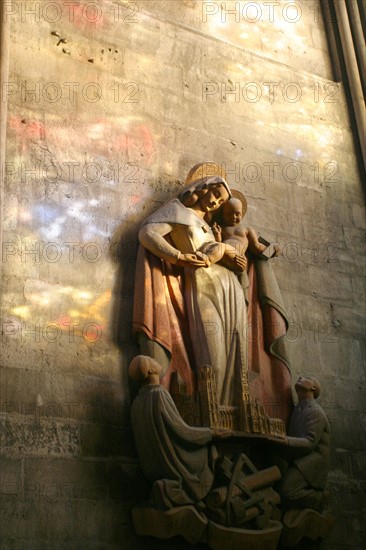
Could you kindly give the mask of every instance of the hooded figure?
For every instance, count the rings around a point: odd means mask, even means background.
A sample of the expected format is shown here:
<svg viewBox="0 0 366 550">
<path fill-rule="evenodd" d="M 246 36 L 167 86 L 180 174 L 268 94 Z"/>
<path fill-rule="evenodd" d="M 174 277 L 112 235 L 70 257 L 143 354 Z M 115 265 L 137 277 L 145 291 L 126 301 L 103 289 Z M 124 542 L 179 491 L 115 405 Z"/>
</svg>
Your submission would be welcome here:
<svg viewBox="0 0 366 550">
<path fill-rule="evenodd" d="M 155 361 L 149 357 L 140 355 L 133 359 L 129 368 L 130 377 L 142 384 L 140 391 L 132 405 L 131 414 L 131 419 L 134 436 L 141 465 L 145 477 L 153 484 L 150 497 L 153 503 L 157 508 L 166 509 L 181 505 L 195 504 L 203 499 L 210 490 L 214 479 L 213 466 L 214 448 L 207 445 L 212 439 L 212 431 L 208 428 L 196 428 L 188 426 L 182 419 L 178 412 L 170 394 L 159 384 L 159 377 L 162 367 Z"/>
</svg>

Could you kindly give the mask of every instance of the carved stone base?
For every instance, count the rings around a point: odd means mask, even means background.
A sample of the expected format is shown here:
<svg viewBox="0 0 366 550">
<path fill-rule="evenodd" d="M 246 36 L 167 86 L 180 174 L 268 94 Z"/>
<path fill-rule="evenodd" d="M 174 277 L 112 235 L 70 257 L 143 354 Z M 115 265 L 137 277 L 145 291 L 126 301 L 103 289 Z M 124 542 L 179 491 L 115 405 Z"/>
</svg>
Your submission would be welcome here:
<svg viewBox="0 0 366 550">
<path fill-rule="evenodd" d="M 137 536 L 150 536 L 165 539 L 180 535 L 190 544 L 195 544 L 201 540 L 206 530 L 208 522 L 206 517 L 198 512 L 193 506 L 177 507 L 167 511 L 158 510 L 147 505 L 142 505 L 132 508 L 132 518 Z"/>
<path fill-rule="evenodd" d="M 257 530 L 242 529 L 226 527 L 209 521 L 208 532 L 208 541 L 209 547 L 213 550 L 265 550 L 276 550 L 281 535 L 282 525 L 279 521 L 270 521 L 270 525 L 267 529 Z"/>
<path fill-rule="evenodd" d="M 284 527 L 281 539 L 281 545 L 285 547 L 296 547 L 302 538 L 306 537 L 311 540 L 324 539 L 329 535 L 335 521 L 335 517 L 326 512 L 320 513 L 311 509 L 307 508 L 302 510 L 288 510 L 285 514 L 283 520 Z"/>
</svg>

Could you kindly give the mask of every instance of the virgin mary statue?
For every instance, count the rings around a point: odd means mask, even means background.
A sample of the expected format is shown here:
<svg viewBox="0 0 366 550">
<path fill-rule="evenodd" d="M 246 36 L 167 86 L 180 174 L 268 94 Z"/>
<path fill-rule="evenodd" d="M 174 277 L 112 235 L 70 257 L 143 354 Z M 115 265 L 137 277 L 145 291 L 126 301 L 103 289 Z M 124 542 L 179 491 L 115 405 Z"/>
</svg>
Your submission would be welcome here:
<svg viewBox="0 0 366 550">
<path fill-rule="evenodd" d="M 167 389 L 172 391 L 172 385 L 185 386 L 186 395 L 195 395 L 197 388 L 197 373 L 202 366 L 210 366 L 214 375 L 219 406 L 236 406 L 244 384 L 249 383 L 250 397 L 262 403 L 270 416 L 280 417 L 286 424 L 292 409 L 291 378 L 285 347 L 285 338 L 288 324 L 279 289 L 270 263 L 256 257 L 247 259 L 237 247 L 216 241 L 208 223 L 213 215 L 232 195 L 221 167 L 214 163 L 203 163 L 193 167 L 188 175 L 185 188 L 179 195 L 162 206 L 145 220 L 139 232 L 140 245 L 137 259 L 134 304 L 133 330 L 137 337 L 141 354 L 152 357 L 162 365 L 164 374 L 161 383 Z"/>
<path fill-rule="evenodd" d="M 205 219 L 232 196 L 220 166 L 213 163 L 205 163 L 194 167 L 189 173 L 185 188 L 181 194 L 161 207 L 144 221 L 139 233 L 140 245 L 137 262 L 134 307 L 134 331 L 138 337 L 141 351 L 165 364 L 165 373 L 161 383 L 169 389 L 173 371 L 184 382 L 188 395 L 195 392 L 195 374 L 202 365 L 211 365 L 216 382 L 218 400 L 221 405 L 233 405 L 238 380 L 247 369 L 246 330 L 246 305 L 242 288 L 235 273 L 245 270 L 246 258 L 237 254 L 233 247 L 215 241 L 212 231 Z M 222 260 L 233 269 L 218 264 Z"/>
</svg>

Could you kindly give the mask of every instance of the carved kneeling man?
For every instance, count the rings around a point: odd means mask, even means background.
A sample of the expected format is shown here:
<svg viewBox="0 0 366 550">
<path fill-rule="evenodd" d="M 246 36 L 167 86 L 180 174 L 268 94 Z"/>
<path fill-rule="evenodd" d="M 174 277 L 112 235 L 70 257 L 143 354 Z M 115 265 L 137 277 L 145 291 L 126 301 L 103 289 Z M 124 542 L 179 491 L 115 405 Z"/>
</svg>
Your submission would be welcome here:
<svg viewBox="0 0 366 550">
<path fill-rule="evenodd" d="M 326 483 L 329 465 L 330 445 L 330 426 L 324 410 L 314 401 L 320 394 L 320 383 L 316 378 L 300 376 L 295 385 L 295 389 L 300 403 L 295 407 L 290 420 L 288 437 L 277 441 L 287 445 L 282 451 L 281 455 L 288 461 L 288 469 L 282 476 L 280 484 L 277 489 L 283 502 L 287 507 L 319 509 Z"/>
<path fill-rule="evenodd" d="M 129 368 L 129 376 L 142 385 L 138 395 L 132 404 L 131 417 L 133 432 L 142 469 L 144 474 L 149 481 L 153 483 L 150 498 L 154 507 L 165 510 L 178 506 L 197 504 L 207 495 L 211 488 L 214 478 L 213 468 L 215 449 L 209 445 L 214 434 L 210 428 L 196 428 L 188 426 L 182 419 L 169 392 L 161 386 L 159 378 L 162 368 L 157 362 L 149 357 L 141 355 L 133 359 Z"/>
</svg>

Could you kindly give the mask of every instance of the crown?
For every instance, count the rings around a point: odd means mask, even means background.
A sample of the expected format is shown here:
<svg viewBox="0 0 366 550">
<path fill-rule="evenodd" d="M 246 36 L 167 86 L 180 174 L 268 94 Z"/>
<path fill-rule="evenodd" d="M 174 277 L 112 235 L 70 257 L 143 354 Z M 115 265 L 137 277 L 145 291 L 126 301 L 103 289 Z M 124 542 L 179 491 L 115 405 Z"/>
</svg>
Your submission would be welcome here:
<svg viewBox="0 0 366 550">
<path fill-rule="evenodd" d="M 206 177 L 219 176 L 223 178 L 226 181 L 227 176 L 225 170 L 220 165 L 210 161 L 206 162 L 200 163 L 196 165 L 190 170 L 186 179 L 185 184 L 188 185 L 196 181 L 198 181 Z"/>
</svg>

